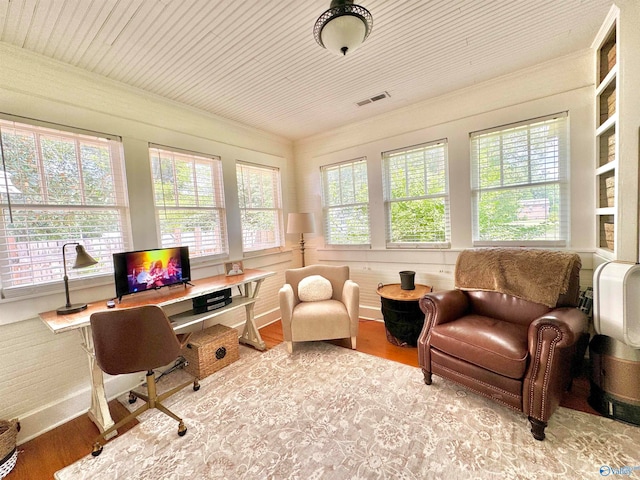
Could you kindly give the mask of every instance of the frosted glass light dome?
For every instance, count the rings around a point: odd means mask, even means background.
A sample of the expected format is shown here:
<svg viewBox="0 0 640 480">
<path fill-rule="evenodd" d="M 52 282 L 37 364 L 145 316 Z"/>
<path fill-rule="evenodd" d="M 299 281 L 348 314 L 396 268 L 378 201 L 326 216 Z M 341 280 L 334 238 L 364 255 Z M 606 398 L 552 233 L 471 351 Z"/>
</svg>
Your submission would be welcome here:
<svg viewBox="0 0 640 480">
<path fill-rule="evenodd" d="M 318 44 L 337 55 L 343 56 L 356 50 L 370 34 L 373 25 L 372 16 L 368 10 L 358 5 L 353 5 L 353 0 L 333 0 L 329 10 L 325 11 L 318 19 L 314 27 L 314 36 Z"/>
</svg>

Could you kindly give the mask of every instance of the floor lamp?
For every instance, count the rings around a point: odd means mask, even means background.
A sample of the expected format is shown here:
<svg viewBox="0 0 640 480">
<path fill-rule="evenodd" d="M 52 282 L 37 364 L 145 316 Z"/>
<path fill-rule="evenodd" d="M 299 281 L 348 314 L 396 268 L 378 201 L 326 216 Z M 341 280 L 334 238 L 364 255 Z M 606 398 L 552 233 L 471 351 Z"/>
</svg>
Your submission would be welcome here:
<svg viewBox="0 0 640 480">
<path fill-rule="evenodd" d="M 305 246 L 304 233 L 315 233 L 315 222 L 313 213 L 288 213 L 287 232 L 289 234 L 300 234 L 300 246 L 302 262 L 302 266 L 305 267 L 305 255 L 304 257 Z"/>
</svg>

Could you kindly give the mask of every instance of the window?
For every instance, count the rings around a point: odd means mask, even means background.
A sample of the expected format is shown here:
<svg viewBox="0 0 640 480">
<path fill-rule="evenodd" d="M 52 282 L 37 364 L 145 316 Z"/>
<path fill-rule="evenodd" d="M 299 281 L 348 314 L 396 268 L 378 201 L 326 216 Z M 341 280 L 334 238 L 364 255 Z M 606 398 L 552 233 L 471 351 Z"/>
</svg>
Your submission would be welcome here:
<svg viewBox="0 0 640 480">
<path fill-rule="evenodd" d="M 568 220 L 567 168 L 568 162 L 567 117 L 566 113 L 471 134 L 472 192 L 473 216 L 473 235 L 474 245 L 494 244 L 539 245 L 564 246 L 567 238 Z"/>
<path fill-rule="evenodd" d="M 388 247 L 429 247 L 440 248 L 449 246 L 450 234 L 448 180 L 447 145 L 445 139 L 416 146 L 383 153 L 383 165 L 384 193 Z"/>
<path fill-rule="evenodd" d="M 81 276 L 112 273 L 112 254 L 129 248 L 130 236 L 124 170 L 119 139 L 85 135 L 38 126 L 0 120 L 0 152 L 2 156 L 0 175 L 0 279 L 3 295 L 7 297 L 8 289 L 61 281 L 64 274 L 62 248 L 65 243 L 80 242 L 99 263 L 92 267 L 78 270 L 68 269 L 69 279 Z M 75 258 L 72 249 L 68 248 L 67 262 Z"/>
<path fill-rule="evenodd" d="M 323 204 L 325 224 L 325 242 L 329 245 L 366 245 L 370 243 L 369 202 L 366 159 L 362 158 L 339 164 L 320 167 L 323 185 Z"/>
<path fill-rule="evenodd" d="M 250 252 L 280 247 L 283 243 L 282 213 L 279 169 L 275 168 L 244 163 L 238 163 L 236 167 L 239 202 L 241 216 L 243 251 Z"/>
<path fill-rule="evenodd" d="M 190 153 L 164 149 L 156 146 L 151 146 L 149 150 L 151 160 L 155 205 L 158 221 L 161 247 L 189 246 L 190 257 L 210 255 L 225 255 L 228 251 L 222 169 L 222 163 L 219 157 L 207 157 Z"/>
</svg>

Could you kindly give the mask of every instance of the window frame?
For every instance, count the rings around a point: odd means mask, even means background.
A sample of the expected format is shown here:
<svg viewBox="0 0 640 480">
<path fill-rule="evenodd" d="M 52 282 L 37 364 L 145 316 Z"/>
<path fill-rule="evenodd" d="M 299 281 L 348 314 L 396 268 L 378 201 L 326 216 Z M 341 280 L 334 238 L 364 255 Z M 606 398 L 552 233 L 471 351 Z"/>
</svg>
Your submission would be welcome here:
<svg viewBox="0 0 640 480">
<path fill-rule="evenodd" d="M 383 195 L 385 222 L 385 236 L 386 248 L 393 249 L 403 249 L 407 248 L 420 249 L 446 249 L 451 247 L 451 225 L 450 202 L 448 147 L 448 138 L 442 138 L 436 140 L 382 152 L 382 169 Z M 426 152 L 438 148 L 442 148 L 442 179 L 443 189 L 442 193 L 424 193 L 423 195 L 392 198 L 392 191 L 390 169 L 390 163 L 393 156 L 408 155 L 417 151 Z M 443 219 L 444 241 L 411 241 L 401 242 L 392 240 L 392 204 L 433 199 L 443 198 Z M 426 159 L 423 164 L 425 179 L 425 185 L 429 185 L 429 178 L 426 171 Z"/>
<path fill-rule="evenodd" d="M 31 196 L 18 203 L 14 197 L 21 193 L 7 193 L 6 178 L 2 172 L 3 181 L 0 187 L 0 209 L 8 211 L 0 216 L 0 265 L 4 272 L 0 281 L 0 298 L 14 298 L 59 291 L 64 273 L 63 256 L 63 245 L 76 242 L 82 244 L 88 253 L 99 260 L 98 264 L 89 268 L 76 270 L 70 267 L 74 256 L 71 246 L 65 249 L 67 273 L 71 289 L 76 285 L 98 285 L 114 275 L 111 254 L 124 249 L 132 249 L 132 236 L 122 140 L 118 136 L 69 127 L 20 117 L 4 115 L 0 117 L 1 133 L 11 130 L 32 142 L 31 161 L 33 173 L 38 179 L 37 188 L 25 195 Z M 77 169 L 70 181 L 75 187 L 61 197 L 59 192 L 51 191 L 50 180 L 52 161 L 45 155 L 51 155 L 42 144 L 48 142 L 60 142 L 58 149 L 72 144 L 73 155 L 72 159 Z M 32 254 L 27 254 L 28 261 L 24 262 L 30 281 L 21 283 L 18 278 L 10 279 L 9 263 L 21 261 L 9 252 L 7 243 L 12 236 L 27 234 L 27 239 L 22 241 L 27 252 L 37 252 L 36 257 Z M 101 201 L 96 201 L 95 191 L 96 185 L 90 185 L 100 161 L 92 158 L 91 149 L 104 150 L 108 153 L 107 176 L 114 189 L 109 192 L 110 202 L 104 202 L 105 196 L 100 194 Z M 43 213 L 45 218 L 53 218 L 54 214 L 68 215 L 78 211 L 79 217 L 73 216 L 74 224 L 70 225 L 61 221 L 47 224 L 47 233 L 34 236 L 34 230 L 28 215 Z M 90 218 L 91 212 L 115 217 L 116 231 L 107 232 L 92 228 L 87 229 L 83 219 Z M 26 233 L 20 234 L 17 229 L 12 234 L 10 224 L 16 222 L 14 213 L 21 210 L 25 213 L 23 229 Z M 6 145 L 2 142 L 2 169 L 3 173 L 8 163 Z M 35 275 L 36 271 L 47 271 L 46 275 L 42 277 Z M 106 224 L 114 225 L 113 219 Z M 44 235 L 39 241 L 34 238 Z M 27 162 L 21 158 L 21 165 Z"/>
<path fill-rule="evenodd" d="M 364 156 L 353 159 L 326 165 L 320 167 L 322 187 L 322 197 L 323 219 L 324 239 L 326 247 L 371 247 L 371 234 L 370 201 L 368 183 L 368 166 L 367 157 Z M 359 180 L 366 185 L 366 194 L 367 198 L 366 202 L 359 202 L 355 200 L 356 196 L 356 189 L 355 185 L 356 181 L 355 174 L 352 175 L 354 185 L 353 190 L 354 202 L 338 203 L 334 205 L 328 205 L 328 190 L 330 187 L 328 175 L 330 170 L 349 167 L 354 173 L 354 167 L 358 164 L 364 165 L 364 178 Z M 360 207 L 366 207 L 366 227 L 367 241 L 358 243 L 348 243 L 332 242 L 332 232 L 330 223 L 331 211 L 336 211 Z M 343 200 L 342 190 L 341 187 L 340 199 Z"/>
<path fill-rule="evenodd" d="M 271 252 L 281 251 L 285 244 L 282 195 L 282 181 L 280 168 L 274 166 L 238 160 L 236 162 L 236 175 L 238 198 L 238 206 L 240 214 L 241 236 L 243 256 L 253 256 Z M 252 169 L 266 175 L 268 171 L 272 176 L 272 199 L 274 203 L 274 207 L 269 207 L 243 206 L 242 202 L 247 196 L 244 187 L 244 182 L 239 172 L 245 169 Z M 245 217 L 248 212 L 258 212 L 261 211 L 268 211 L 273 212 L 273 220 L 275 224 L 274 233 L 274 241 L 270 244 L 265 244 L 257 248 L 247 248 L 245 240 L 248 230 L 245 225 Z M 251 192 L 249 192 L 249 197 L 251 197 Z"/>
<path fill-rule="evenodd" d="M 191 258 L 215 259 L 228 257 L 229 251 L 229 244 L 222 161 L 221 157 L 167 146 L 149 143 L 149 157 L 153 189 L 153 197 L 156 220 L 158 245 L 163 248 L 189 245 L 189 254 Z M 167 216 L 169 211 L 180 212 L 215 212 L 214 217 L 218 217 L 217 227 L 219 232 L 199 249 L 193 244 L 188 241 L 172 242 L 164 243 L 164 235 L 172 235 L 172 232 L 162 232 L 163 215 L 168 222 Z M 164 196 L 165 188 L 158 195 L 156 182 L 164 183 L 162 177 L 162 169 L 159 170 L 160 178 L 155 177 L 157 168 L 154 162 L 156 158 L 171 161 L 172 172 L 176 173 L 176 162 L 190 162 L 192 167 L 192 181 L 190 185 L 193 196 L 197 205 L 180 205 L 180 192 L 177 183 L 169 184 L 175 196 L 174 204 L 168 205 Z M 211 184 L 206 185 L 211 188 L 211 205 L 200 205 L 199 187 L 196 164 L 206 165 L 210 168 Z M 220 246 L 219 251 L 211 252 L 204 251 L 207 245 L 215 245 L 217 242 Z M 185 228 L 184 235 L 189 236 L 192 232 L 194 238 L 193 242 L 197 242 L 197 234 L 192 230 Z M 162 195 L 162 203 L 157 202 Z"/>
<path fill-rule="evenodd" d="M 472 243 L 474 247 L 502 246 L 509 247 L 519 246 L 536 247 L 566 247 L 570 241 L 570 199 L 569 184 L 570 152 L 569 113 L 565 111 L 511 123 L 470 133 L 471 200 L 472 216 Z M 558 129 L 557 134 L 558 142 L 556 163 L 553 167 L 557 169 L 557 179 L 504 185 L 504 174 L 501 173 L 500 186 L 492 187 L 481 187 L 478 154 L 478 147 L 473 143 L 478 139 L 498 136 L 501 138 L 511 132 L 526 129 L 530 140 L 531 130 L 543 124 L 553 123 L 554 128 Z M 520 239 L 511 240 L 505 239 L 480 239 L 479 197 L 484 192 L 496 192 L 548 186 L 549 185 L 558 185 L 558 226 L 559 238 L 553 239 L 534 239 L 530 240 Z M 532 169 L 531 148 L 531 142 L 528 142 L 527 168 L 529 178 Z M 501 152 L 500 156 L 501 172 L 504 171 L 504 156 Z"/>
</svg>

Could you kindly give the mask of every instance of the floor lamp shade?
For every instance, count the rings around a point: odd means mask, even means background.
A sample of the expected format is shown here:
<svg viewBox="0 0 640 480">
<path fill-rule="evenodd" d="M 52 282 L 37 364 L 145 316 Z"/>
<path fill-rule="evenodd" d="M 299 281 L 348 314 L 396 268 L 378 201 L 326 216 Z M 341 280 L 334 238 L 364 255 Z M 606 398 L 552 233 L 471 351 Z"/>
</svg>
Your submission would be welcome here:
<svg viewBox="0 0 640 480">
<path fill-rule="evenodd" d="M 315 226 L 314 217 L 313 213 L 289 213 L 288 216 L 287 229 L 287 233 L 294 234 L 315 233 Z"/>
<path fill-rule="evenodd" d="M 302 266 L 305 266 L 305 261 L 304 252 L 305 248 L 304 233 L 315 233 L 315 221 L 313 213 L 288 213 L 287 230 L 287 234 L 300 234 L 300 246 L 302 261 Z"/>
<path fill-rule="evenodd" d="M 87 305 L 86 303 L 80 304 L 71 304 L 70 299 L 68 278 L 66 264 L 66 253 L 65 248 L 69 245 L 75 245 L 76 255 L 75 261 L 72 267 L 74 269 L 89 267 L 98 263 L 92 256 L 88 254 L 82 245 L 76 242 L 65 243 L 62 248 L 64 273 L 64 281 L 66 300 L 66 305 L 57 309 L 57 314 L 62 315 L 76 313 L 86 309 Z"/>
</svg>

